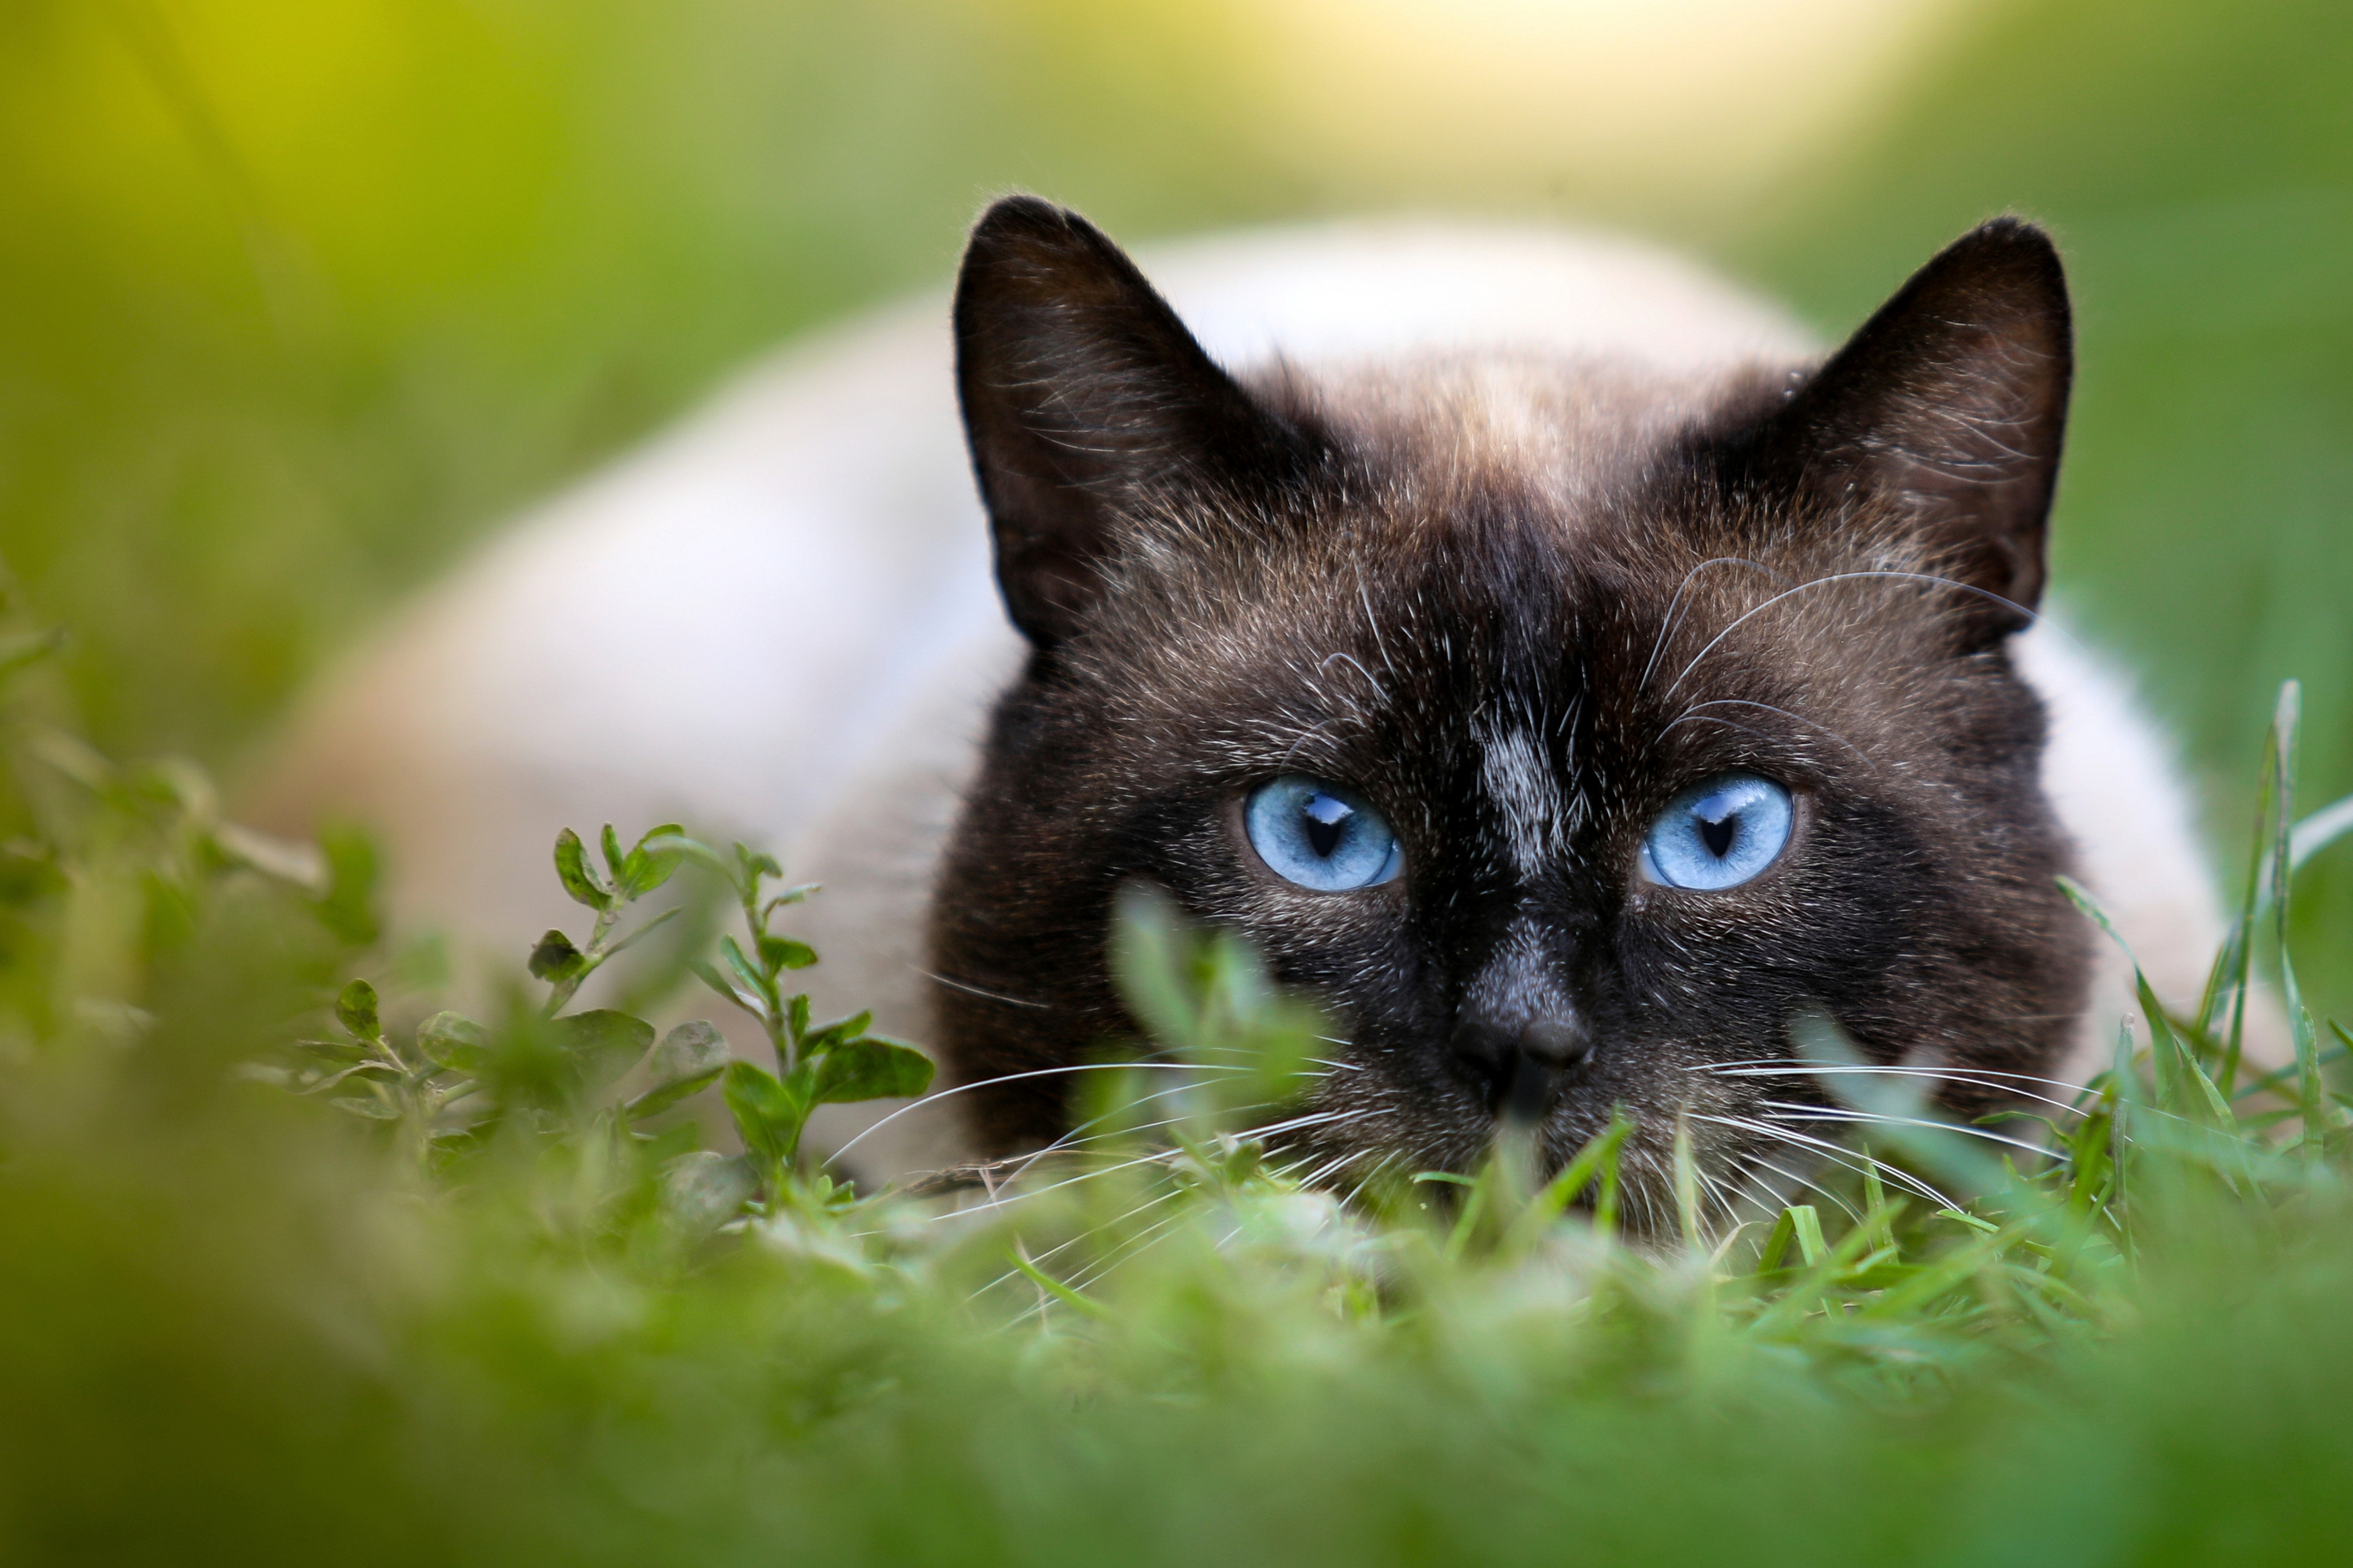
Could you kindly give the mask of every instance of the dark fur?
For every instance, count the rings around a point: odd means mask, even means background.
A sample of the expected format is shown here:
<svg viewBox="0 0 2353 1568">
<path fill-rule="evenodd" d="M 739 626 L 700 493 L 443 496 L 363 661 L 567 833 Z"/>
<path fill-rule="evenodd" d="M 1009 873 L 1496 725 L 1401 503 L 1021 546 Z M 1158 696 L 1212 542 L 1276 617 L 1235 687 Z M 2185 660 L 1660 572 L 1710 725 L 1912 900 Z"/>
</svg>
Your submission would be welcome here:
<svg viewBox="0 0 2353 1568">
<path fill-rule="evenodd" d="M 2034 1073 L 2053 1062 L 2083 1002 L 2089 947 L 2053 882 L 2069 851 L 2036 783 L 2044 718 L 2004 647 L 2038 597 L 2070 363 L 2066 293 L 2050 242 L 2031 225 L 1998 219 L 1944 252 L 1819 371 L 1767 366 L 1714 387 L 1618 386 L 1623 414 L 1593 418 L 1595 367 L 1515 365 L 1516 386 L 1561 385 L 1562 442 L 1547 457 L 1464 434 L 1472 366 L 1441 363 L 1326 386 L 1280 368 L 1240 385 L 1212 364 L 1119 251 L 1080 218 L 1028 197 L 994 206 L 976 229 L 955 304 L 960 384 L 1008 605 L 1035 651 L 999 707 L 937 891 L 933 938 L 943 1019 L 951 1075 L 965 1083 L 1083 1060 L 1128 1027 L 1105 975 L 1107 912 L 1124 880 L 1151 878 L 1199 916 L 1246 931 L 1282 976 L 1327 998 L 1350 1037 L 1319 1108 L 1366 1113 L 1333 1131 L 1334 1149 L 1461 1170 L 1492 1142 L 1501 1050 L 1534 1019 L 1563 1020 L 1588 1047 L 1541 1122 L 1550 1156 L 1565 1158 L 1624 1104 L 1640 1120 L 1627 1170 L 1638 1200 L 1657 1209 L 1676 1121 L 1687 1112 L 1704 1171 L 1736 1184 L 1775 1144 L 1717 1121 L 1810 1093 L 1794 1082 L 1711 1076 L 1709 1064 L 1787 1058 L 1792 1013 L 1820 1005 L 1873 1056 Z M 1736 766 L 1780 780 L 1799 800 L 1798 836 L 1775 868 L 1745 887 L 1705 894 L 1647 885 L 1634 872 L 1641 836 L 1666 802 L 1694 781 Z M 1355 894 L 1314 894 L 1267 871 L 1240 830 L 1240 798 L 1277 773 L 1305 773 L 1354 785 L 1388 815 L 1406 849 L 1400 879 Z M 1535 875 L 1517 868 L 1482 759 L 1512 732 L 1526 734 L 1566 805 Z M 968 1095 L 992 1152 L 1046 1143 L 1068 1126 L 1071 1079 L 1056 1074 Z"/>
</svg>

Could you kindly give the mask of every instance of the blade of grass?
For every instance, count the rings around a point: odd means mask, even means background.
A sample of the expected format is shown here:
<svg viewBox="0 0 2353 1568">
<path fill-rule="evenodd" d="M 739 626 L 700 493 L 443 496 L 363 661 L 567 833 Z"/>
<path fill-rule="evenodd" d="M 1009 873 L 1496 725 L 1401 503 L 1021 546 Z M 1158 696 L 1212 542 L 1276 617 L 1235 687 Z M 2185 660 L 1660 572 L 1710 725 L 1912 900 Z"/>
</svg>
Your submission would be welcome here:
<svg viewBox="0 0 2353 1568">
<path fill-rule="evenodd" d="M 2298 1104 L 2305 1119 L 2299 1146 L 2308 1161 L 2320 1159 L 2325 1124 L 2325 1085 L 2320 1074 L 2312 1020 L 2302 1004 L 2289 944 L 2289 890 L 2292 873 L 2293 806 L 2300 709 L 2300 683 L 2291 679 L 2282 684 L 2272 730 L 2274 839 L 2272 864 L 2273 911 L 2282 995 L 2289 1022 L 2298 1069 Z"/>
<path fill-rule="evenodd" d="M 2089 890 L 2063 875 L 2057 879 L 2063 893 L 2114 942 L 2131 965 L 2136 994 L 2148 1025 L 2160 1104 L 2170 1106 L 2194 1088 L 2201 1092 L 2194 1102 L 2227 1126 L 2232 1117 L 2226 1097 L 2198 1066 L 2194 1051 L 2175 1034 L 2169 1018 L 2127 942 Z M 2224 1070 L 2225 1081 L 2236 1071 L 2235 1050 L 2225 1055 Z"/>
<path fill-rule="evenodd" d="M 1609 1124 L 1585 1145 L 1560 1173 L 1548 1182 L 1514 1217 L 1507 1231 L 1503 1244 L 1506 1256 L 1522 1256 L 1531 1247 L 1547 1226 L 1556 1221 L 1599 1174 L 1607 1181 L 1615 1174 L 1621 1147 L 1636 1124 L 1616 1107 Z"/>
<path fill-rule="evenodd" d="M 1833 1246 L 1812 1261 L 1806 1271 L 1750 1328 L 1760 1338 L 1783 1332 L 1813 1306 L 1820 1306 L 1827 1314 L 1835 1309 L 1825 1294 L 1841 1273 L 1871 1250 L 1873 1237 L 1892 1223 L 1905 1203 L 1899 1197 L 1879 1209 L 1866 1211 L 1861 1221 Z M 1808 1226 L 1802 1216 L 1795 1224 L 1801 1248 L 1807 1244 Z M 1816 1246 L 1821 1241 L 1817 1215 L 1811 1236 Z"/>
<path fill-rule="evenodd" d="M 1679 1110 L 1672 1147 L 1673 1186 L 1679 1226 L 1685 1247 L 1694 1251 L 1700 1249 L 1700 1222 L 1697 1172 L 1687 1116 Z"/>
<path fill-rule="evenodd" d="M 1101 1319 L 1108 1318 L 1111 1314 L 1107 1305 L 1083 1294 L 1038 1268 L 1017 1249 L 1009 1249 L 1007 1256 L 1016 1270 L 1050 1296 L 1087 1316 Z"/>
</svg>

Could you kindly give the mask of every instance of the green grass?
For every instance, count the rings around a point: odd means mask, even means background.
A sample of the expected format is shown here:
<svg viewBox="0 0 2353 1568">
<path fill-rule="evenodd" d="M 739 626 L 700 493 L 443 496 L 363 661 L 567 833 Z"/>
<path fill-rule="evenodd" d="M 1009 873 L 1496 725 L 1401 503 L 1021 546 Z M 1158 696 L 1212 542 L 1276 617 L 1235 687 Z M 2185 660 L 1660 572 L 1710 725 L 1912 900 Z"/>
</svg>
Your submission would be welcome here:
<svg viewBox="0 0 2353 1568">
<path fill-rule="evenodd" d="M 1800 1019 L 1792 1045 L 1860 1114 L 1870 1141 L 1790 1209 L 1728 1226 L 1682 1172 L 1675 1217 L 1641 1237 L 1621 1232 L 1610 1136 L 1539 1186 L 1510 1132 L 1475 1178 L 1398 1179 L 1336 1201 L 1250 1130 L 1311 1066 L 1314 1015 L 1264 986 L 1247 953 L 1138 902 L 1124 912 L 1120 973 L 1160 1049 L 1095 1081 L 1087 1138 L 976 1202 L 846 1192 L 796 1147 L 810 1103 L 909 1088 L 905 1048 L 812 1023 L 782 984 L 810 955 L 768 930 L 773 865 L 707 852 L 667 828 L 598 858 L 567 837 L 551 868 L 594 917 L 586 938 L 543 937 L 506 1012 L 485 1025 L 429 1016 L 430 966 L 375 945 L 362 850 L 311 858 L 227 826 L 192 770 L 117 767 L 43 717 L 36 690 L 5 710 L 12 826 L 0 872 L 0 1552 L 13 1561 L 949 1562 L 2245 1562 L 2333 1559 L 2353 1529 L 2353 1132 L 2327 1074 L 2352 1039 L 2306 1033 L 2297 1066 L 2258 1083 L 2234 1068 L 2234 1016 L 2263 943 L 2233 940 L 2200 1015 L 2120 1041 L 2119 1068 L 2052 1122 L 2052 1157 L 2016 1166 L 1966 1128 L 1926 1127 L 1903 1080 L 1844 1073 L 1835 1028 Z M 722 876 L 750 929 L 701 973 L 715 997 L 762 1016 L 778 1070 L 719 1066 L 690 1027 L 628 1068 L 653 1032 L 617 1012 L 570 1010 L 577 986 L 692 876 Z M 2277 925 L 2293 779 L 2293 688 L 2266 755 L 2272 821 L 2240 931 Z M 19 635 L 0 654 L 36 683 L 56 639 Z M 734 1123 L 712 1153 L 701 1105 Z"/>
</svg>

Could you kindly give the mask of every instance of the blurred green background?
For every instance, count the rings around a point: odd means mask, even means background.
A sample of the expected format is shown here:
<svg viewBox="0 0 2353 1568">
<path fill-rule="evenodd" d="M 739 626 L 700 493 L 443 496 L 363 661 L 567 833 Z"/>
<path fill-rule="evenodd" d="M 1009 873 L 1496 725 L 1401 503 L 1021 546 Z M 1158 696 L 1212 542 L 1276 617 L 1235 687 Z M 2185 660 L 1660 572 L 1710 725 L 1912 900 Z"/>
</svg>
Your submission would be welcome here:
<svg viewBox="0 0 2353 1568">
<path fill-rule="evenodd" d="M 1398 206 L 1552 216 L 1635 227 L 1708 254 L 1842 331 L 1943 241 L 1993 210 L 2024 210 L 2058 229 L 2081 295 L 2081 393 L 2057 533 L 2060 591 L 2181 731 L 2234 861 L 2273 689 L 2288 674 L 2306 682 L 2306 806 L 2353 788 L 2353 18 L 2340 0 L 1356 0 L 1110 5 L 1052 0 L 10 0 L 0 7 L 0 555 L 37 613 L 72 628 L 69 675 L 96 742 L 121 755 L 185 752 L 236 778 L 308 675 L 514 508 L 642 435 L 795 329 L 947 276 L 964 224 L 990 193 L 1027 185 L 1083 208 L 1125 239 L 1290 216 Z M 2353 853 L 2314 869 L 2306 933 L 2353 931 Z M 2353 1012 L 2353 967 L 2310 952 L 2323 1006 Z"/>
</svg>

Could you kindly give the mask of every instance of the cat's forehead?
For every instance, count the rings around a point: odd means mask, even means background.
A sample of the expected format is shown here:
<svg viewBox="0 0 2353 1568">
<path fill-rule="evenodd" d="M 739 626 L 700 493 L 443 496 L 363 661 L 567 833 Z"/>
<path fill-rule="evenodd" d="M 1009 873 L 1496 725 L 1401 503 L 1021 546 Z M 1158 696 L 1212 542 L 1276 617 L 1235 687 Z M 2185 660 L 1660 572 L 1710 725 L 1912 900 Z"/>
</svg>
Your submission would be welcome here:
<svg viewBox="0 0 2353 1568">
<path fill-rule="evenodd" d="M 1668 375 L 1632 362 L 1484 354 L 1435 358 L 1308 378 L 1294 371 L 1259 395 L 1315 416 L 1349 454 L 1342 477 L 1289 505 L 1289 527 L 1266 525 L 1286 504 L 1272 497 L 1160 536 L 1193 542 L 1145 551 L 1113 603 L 1103 673 L 1127 698 L 1250 718 L 1292 761 L 1391 744 L 1430 747 L 1493 772 L 1503 794 L 1535 754 L 1564 755 L 1577 723 L 1690 742 L 1725 739 L 1727 707 L 1704 724 L 1683 717 L 1704 703 L 1838 710 L 1899 700 L 1936 637 L 1887 586 L 1869 531 L 1799 517 L 1792 501 L 1745 502 L 1714 468 L 1707 436 L 1778 400 L 1789 371 L 1764 364 L 1727 376 Z"/>
<path fill-rule="evenodd" d="M 1443 649 L 1493 671 L 1548 663 L 1547 651 L 1672 614 L 1698 623 L 1741 613 L 1762 583 L 1833 567 L 1842 553 L 1815 531 L 1777 526 L 1781 520 L 1741 517 L 1709 454 L 1715 432 L 1749 424 L 1791 384 L 1792 367 L 1758 362 L 1708 373 L 1663 369 L 1633 359 L 1486 353 L 1453 354 L 1285 378 L 1277 395 L 1328 430 L 1345 454 L 1345 478 L 1314 496 L 1314 516 L 1271 540 L 1273 570 L 1257 574 L 1278 611 L 1335 637 L 1330 612 L 1439 634 Z M 1748 571 L 1712 571 L 1704 564 L 1728 555 L 1749 562 Z M 1341 584 L 1351 590 L 1349 605 L 1323 605 Z"/>
<path fill-rule="evenodd" d="M 1449 352 L 1287 374 L 1276 397 L 1300 405 L 1346 444 L 1388 494 L 1397 522 L 1474 521 L 1502 496 L 1523 496 L 1550 504 L 1558 523 L 1571 527 L 1651 474 L 1689 435 L 1760 404 L 1767 390 L 1788 384 L 1789 365 L 1743 362 L 1708 370 L 1656 364 L 1630 355 L 1576 355 L 1505 350 Z"/>
<path fill-rule="evenodd" d="M 1435 637 L 1442 652 L 1499 679 L 1547 664 L 1614 626 L 1653 622 L 1670 613 L 1712 620 L 1754 600 L 1759 581 L 1787 574 L 1757 562 L 1746 573 L 1707 570 L 1729 548 L 1725 495 L 1708 472 L 1704 437 L 1711 428 L 1745 418 L 1788 383 L 1786 367 L 1757 364 L 1722 374 L 1671 373 L 1631 360 L 1483 353 L 1449 355 L 1328 374 L 1310 384 L 1304 397 L 1350 452 L 1350 479 L 1318 498 L 1318 516 L 1286 536 L 1293 559 L 1262 579 L 1289 612 L 1326 637 L 1340 635 L 1332 614 Z M 1780 569 L 1805 570 L 1820 563 L 1821 551 L 1781 551 Z M 1773 553 L 1743 541 L 1740 555 Z M 1339 587 L 1353 589 L 1348 605 L 1333 601 Z"/>
</svg>

